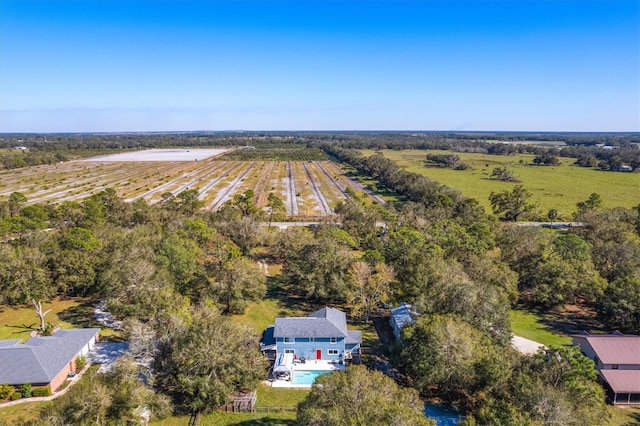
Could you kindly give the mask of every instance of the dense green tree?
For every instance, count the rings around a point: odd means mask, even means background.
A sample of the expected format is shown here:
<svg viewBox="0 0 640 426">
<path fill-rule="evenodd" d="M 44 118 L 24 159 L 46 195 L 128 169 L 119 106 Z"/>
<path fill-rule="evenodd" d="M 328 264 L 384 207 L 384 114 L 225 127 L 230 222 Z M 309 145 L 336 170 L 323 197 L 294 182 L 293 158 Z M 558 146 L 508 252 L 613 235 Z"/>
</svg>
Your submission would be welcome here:
<svg viewBox="0 0 640 426">
<path fill-rule="evenodd" d="M 32 299 L 41 300 L 49 300 L 55 293 L 55 288 L 51 283 L 48 276 L 46 266 L 46 257 L 38 247 L 19 246 L 15 247 L 5 244 L 0 244 L 0 304 L 24 304 Z"/>
<path fill-rule="evenodd" d="M 297 418 L 298 424 L 308 426 L 323 426 L 342 425 L 346 426 L 393 425 L 401 426 L 434 425 L 433 421 L 424 416 L 424 405 L 414 390 L 400 387 L 391 379 L 380 372 L 368 370 L 365 366 L 352 366 L 346 370 L 320 376 L 316 381 L 306 399 L 299 404 Z"/>
<path fill-rule="evenodd" d="M 77 425 L 131 425 L 145 423 L 152 419 L 163 418 L 170 414 L 171 410 L 170 402 L 160 394 L 156 394 L 139 379 L 137 366 L 133 359 L 126 357 L 119 360 L 111 371 L 103 374 L 89 372 L 86 377 L 71 388 L 69 392 L 57 399 L 56 403 L 44 409 L 41 413 L 40 418 L 45 424 L 56 425 L 72 424 Z"/>
<path fill-rule="evenodd" d="M 640 334 L 640 277 L 634 276 L 628 276 L 618 279 L 610 284 L 606 289 L 602 297 L 598 299 L 597 306 L 598 315 L 608 328 L 618 330 L 624 333 L 635 334 Z"/>
<path fill-rule="evenodd" d="M 344 299 L 346 290 L 347 275 L 349 268 L 354 260 L 354 256 L 350 248 L 324 235 L 324 237 L 314 240 L 300 249 L 297 253 L 293 253 L 288 257 L 285 272 L 289 279 L 309 296 L 315 299 L 327 301 Z"/>
<path fill-rule="evenodd" d="M 282 199 L 276 195 L 272 192 L 269 192 L 267 199 L 267 205 L 269 217 L 268 216 L 269 222 L 277 222 L 285 220 L 287 214 L 286 207 Z"/>
<path fill-rule="evenodd" d="M 466 404 L 473 405 L 482 394 L 501 384 L 508 377 L 508 371 L 503 368 L 503 361 L 488 338 L 472 326 L 453 315 L 435 315 L 418 319 L 413 327 L 404 327 L 402 344 L 395 356 L 395 362 L 398 367 L 410 376 L 414 386 L 423 393 L 461 400 Z"/>
<path fill-rule="evenodd" d="M 351 315 L 356 316 L 362 316 L 366 323 L 369 319 L 370 314 L 380 303 L 385 302 L 389 299 L 391 292 L 391 284 L 395 277 L 394 269 L 384 263 L 377 263 L 373 266 L 363 261 L 356 261 L 350 267 L 348 279 L 348 286 L 346 294 L 346 301 L 352 305 Z"/>
<path fill-rule="evenodd" d="M 506 167 L 497 167 L 492 170 L 491 177 L 506 182 L 519 182 L 519 180 L 512 171 L 511 171 Z"/>
<path fill-rule="evenodd" d="M 521 215 L 530 211 L 536 206 L 528 201 L 532 194 L 521 185 L 516 185 L 511 192 L 507 190 L 498 193 L 492 192 L 489 197 L 492 208 L 495 214 L 503 214 L 503 217 L 507 220 L 517 221 Z"/>
<path fill-rule="evenodd" d="M 211 411 L 228 402 L 232 392 L 238 390 L 253 390 L 265 373 L 265 359 L 258 350 L 258 336 L 247 327 L 217 313 L 215 308 L 202 306 L 194 310 L 190 318 L 171 317 L 166 324 L 159 324 L 160 341 L 159 352 L 155 359 L 156 381 L 156 388 L 171 397 L 179 412 L 191 413 L 197 415 Z"/>
<path fill-rule="evenodd" d="M 601 207 L 602 203 L 602 199 L 600 195 L 596 193 L 592 193 L 587 200 L 579 202 L 576 204 L 578 210 L 577 214 L 582 214 L 587 212 L 596 210 Z"/>
<path fill-rule="evenodd" d="M 234 257 L 216 266 L 215 269 L 209 269 L 210 274 L 207 286 L 203 295 L 209 297 L 213 300 L 220 306 L 223 313 L 243 313 L 249 302 L 258 301 L 265 297 L 266 289 L 266 275 L 260 270 L 255 262 L 245 257 Z"/>
<path fill-rule="evenodd" d="M 559 165 L 560 162 L 557 156 L 557 152 L 554 152 L 550 150 L 546 150 L 534 158 L 533 163 L 539 165 Z"/>
</svg>

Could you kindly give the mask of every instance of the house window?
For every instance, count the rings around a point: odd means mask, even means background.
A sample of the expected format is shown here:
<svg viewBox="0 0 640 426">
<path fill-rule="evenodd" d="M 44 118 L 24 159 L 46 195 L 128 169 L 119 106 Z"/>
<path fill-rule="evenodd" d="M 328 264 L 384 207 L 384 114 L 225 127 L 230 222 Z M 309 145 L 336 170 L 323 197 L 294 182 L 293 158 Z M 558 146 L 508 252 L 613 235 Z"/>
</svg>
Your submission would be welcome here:
<svg viewBox="0 0 640 426">
<path fill-rule="evenodd" d="M 331 337 L 330 339 L 330 343 L 333 344 L 337 343 L 337 338 L 335 337 Z"/>
<path fill-rule="evenodd" d="M 283 342 L 286 344 L 293 344 L 294 342 L 294 338 L 290 337 L 284 337 L 283 340 L 284 338 Z"/>
<path fill-rule="evenodd" d="M 612 369 L 617 370 L 619 369 L 619 365 L 617 364 L 612 364 L 612 368 L 611 366 Z"/>
<path fill-rule="evenodd" d="M 338 355 L 339 351 L 336 349 L 328 349 L 327 351 L 328 355 Z"/>
<path fill-rule="evenodd" d="M 314 337 L 310 337 L 309 340 L 310 342 L 314 342 Z"/>
<path fill-rule="evenodd" d="M 284 349 L 284 353 L 287 354 L 295 354 L 295 350 L 293 349 Z"/>
</svg>

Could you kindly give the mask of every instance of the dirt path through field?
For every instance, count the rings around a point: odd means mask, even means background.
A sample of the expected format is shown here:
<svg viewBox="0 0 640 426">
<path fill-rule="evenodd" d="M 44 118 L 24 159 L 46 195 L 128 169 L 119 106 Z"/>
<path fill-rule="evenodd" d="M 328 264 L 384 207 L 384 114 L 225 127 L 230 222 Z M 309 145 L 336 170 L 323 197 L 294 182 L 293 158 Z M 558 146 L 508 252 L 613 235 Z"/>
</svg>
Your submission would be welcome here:
<svg viewBox="0 0 640 426">
<path fill-rule="evenodd" d="M 317 184 L 316 180 L 313 178 L 306 162 L 303 162 L 302 165 L 309 182 L 310 183 L 314 198 L 320 209 L 322 214 L 329 215 L 333 212 L 332 211 L 327 202 L 326 199 Z"/>
<path fill-rule="evenodd" d="M 196 169 L 192 171 L 177 177 L 161 185 L 146 192 L 139 196 L 125 200 L 128 201 L 134 201 L 141 198 L 148 199 L 152 198 L 152 196 L 165 189 L 174 185 L 184 179 L 192 176 L 200 172 L 203 169 Z M 177 195 L 177 192 L 174 192 L 174 195 Z"/>
<path fill-rule="evenodd" d="M 266 162 L 265 169 L 263 171 L 260 179 L 254 188 L 255 196 L 256 201 L 255 202 L 256 207 L 261 208 L 267 205 L 267 198 L 270 191 L 267 189 L 267 185 L 271 182 L 271 178 L 275 164 L 275 162 Z"/>
<path fill-rule="evenodd" d="M 287 162 L 286 166 L 287 174 L 286 185 L 288 194 L 286 206 L 287 206 L 287 214 L 295 216 L 299 214 L 299 210 L 296 197 L 296 190 L 294 178 L 293 168 L 291 162 Z"/>
<path fill-rule="evenodd" d="M 344 178 L 348 184 L 348 185 L 357 190 L 363 191 L 370 196 L 381 205 L 386 205 L 387 201 L 370 189 L 364 185 L 357 181 L 346 175 L 344 171 L 341 169 L 334 163 L 328 163 L 332 166 L 329 167 L 337 171 L 337 174 Z"/>
<path fill-rule="evenodd" d="M 322 171 L 324 175 L 330 179 L 330 180 L 334 185 L 344 196 L 346 199 L 348 196 L 348 194 L 346 190 L 334 176 L 330 173 L 329 172 L 322 162 L 317 161 L 313 163 Z"/>
<path fill-rule="evenodd" d="M 212 203 L 208 206 L 206 208 L 207 211 L 215 210 L 221 206 L 225 202 L 229 199 L 230 195 L 234 193 L 237 187 L 240 186 L 243 180 L 250 172 L 254 168 L 256 164 L 255 162 L 252 162 L 246 170 L 239 176 L 234 179 L 230 185 L 220 191 L 217 196 Z"/>
<path fill-rule="evenodd" d="M 206 196 L 207 193 L 211 188 L 224 179 L 231 173 L 237 169 L 242 165 L 242 161 L 235 164 L 221 176 L 214 179 L 208 183 L 201 189 L 199 194 L 198 199 L 203 200 Z"/>
<path fill-rule="evenodd" d="M 172 192 L 176 195 L 185 190 L 190 188 L 194 185 L 226 166 L 226 164 L 220 163 L 212 163 L 205 169 L 200 169 L 195 172 L 203 173 L 204 171 L 205 175 L 200 175 L 196 178 L 182 185 Z M 213 168 L 210 167 L 213 166 Z"/>
</svg>

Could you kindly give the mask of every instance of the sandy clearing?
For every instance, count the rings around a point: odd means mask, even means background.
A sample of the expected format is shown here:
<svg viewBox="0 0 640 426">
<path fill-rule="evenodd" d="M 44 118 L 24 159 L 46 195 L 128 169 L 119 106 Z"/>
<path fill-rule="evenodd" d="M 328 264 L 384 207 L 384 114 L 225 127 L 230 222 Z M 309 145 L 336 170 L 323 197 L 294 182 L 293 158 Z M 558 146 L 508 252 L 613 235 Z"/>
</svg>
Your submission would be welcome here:
<svg viewBox="0 0 640 426">
<path fill-rule="evenodd" d="M 545 348 L 547 347 L 540 343 L 518 336 L 514 335 L 511 340 L 512 347 L 513 347 L 518 351 L 523 354 L 528 355 L 532 355 L 536 354 L 539 348 L 547 349 Z"/>
<path fill-rule="evenodd" d="M 87 162 L 163 162 L 196 161 L 202 160 L 225 153 L 229 149 L 151 149 L 149 150 L 137 151 L 103 156 L 86 158 L 78 161 Z"/>
</svg>

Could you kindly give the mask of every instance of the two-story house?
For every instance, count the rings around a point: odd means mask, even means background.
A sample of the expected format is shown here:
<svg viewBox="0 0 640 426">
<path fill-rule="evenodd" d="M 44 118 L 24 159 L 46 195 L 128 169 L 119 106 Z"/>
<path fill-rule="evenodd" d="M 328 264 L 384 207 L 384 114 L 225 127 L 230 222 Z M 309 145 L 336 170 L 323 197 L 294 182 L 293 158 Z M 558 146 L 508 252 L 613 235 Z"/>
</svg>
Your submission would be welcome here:
<svg viewBox="0 0 640 426">
<path fill-rule="evenodd" d="M 627 335 L 617 332 L 605 335 L 594 335 L 584 332 L 573 336 L 573 346 L 579 346 L 583 354 L 594 361 L 595 365 L 606 392 L 608 401 L 616 405 L 635 405 L 640 406 L 640 336 L 634 335 Z"/>
<path fill-rule="evenodd" d="M 291 354 L 293 358 L 301 361 L 314 360 L 324 360 L 336 362 L 352 359 L 354 355 L 359 356 L 362 339 L 360 331 L 347 329 L 345 312 L 332 308 L 326 307 L 311 314 L 307 317 L 284 317 L 275 319 L 275 325 L 269 327 L 264 334 L 261 349 L 272 359 L 276 359 L 282 354 Z"/>
</svg>

